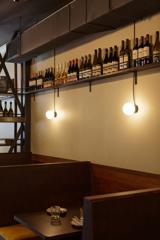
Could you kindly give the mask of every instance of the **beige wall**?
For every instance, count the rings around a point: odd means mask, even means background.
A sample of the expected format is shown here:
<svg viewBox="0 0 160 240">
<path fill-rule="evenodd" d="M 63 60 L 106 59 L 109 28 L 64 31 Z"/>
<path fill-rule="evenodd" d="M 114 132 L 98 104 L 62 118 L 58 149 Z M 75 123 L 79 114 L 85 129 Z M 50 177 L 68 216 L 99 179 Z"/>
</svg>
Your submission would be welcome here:
<svg viewBox="0 0 160 240">
<path fill-rule="evenodd" d="M 32 152 L 34 153 L 84 161 L 89 160 L 96 163 L 113 166 L 137 170 L 156 173 L 160 174 L 160 113 L 159 109 L 160 95 L 160 74 L 159 70 L 151 70 L 138 74 L 138 84 L 136 87 L 136 100 L 139 107 L 139 112 L 135 115 L 131 117 L 125 116 L 122 112 L 122 107 L 124 103 L 132 100 L 132 74 L 113 78 L 114 81 L 108 82 L 106 81 L 94 84 L 92 88 L 91 94 L 87 85 L 60 90 L 60 97 L 56 99 L 57 112 L 59 117 L 55 120 L 50 121 L 45 118 L 45 112 L 49 109 L 53 107 L 53 92 L 37 95 L 35 101 L 32 98 Z M 80 57 L 85 54 L 89 53 L 93 53 L 94 49 L 99 47 L 103 48 L 112 46 L 116 44 L 120 46 L 122 39 L 128 38 L 133 39 L 133 24 L 122 29 L 117 30 L 109 34 L 103 33 L 88 37 L 84 40 L 81 39 L 62 48 L 57 50 L 56 59 L 56 63 L 67 61 L 76 57 Z M 160 14 L 140 22 L 136 26 L 136 33 L 138 37 L 147 33 L 154 35 L 156 30 L 160 30 Z M 53 51 L 50 52 L 34 59 L 32 67 L 33 71 L 45 68 L 53 64 Z"/>
</svg>

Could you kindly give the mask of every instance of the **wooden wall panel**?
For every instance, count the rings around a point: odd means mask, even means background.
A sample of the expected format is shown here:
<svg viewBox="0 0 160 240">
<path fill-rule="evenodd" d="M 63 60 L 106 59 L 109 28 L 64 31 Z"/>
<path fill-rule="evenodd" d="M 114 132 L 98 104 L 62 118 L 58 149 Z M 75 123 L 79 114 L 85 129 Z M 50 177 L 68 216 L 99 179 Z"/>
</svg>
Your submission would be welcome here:
<svg viewBox="0 0 160 240">
<path fill-rule="evenodd" d="M 160 222 L 159 223 L 160 213 L 160 188 L 154 188 L 143 190 L 131 191 L 120 193 L 107 194 L 103 195 L 87 197 L 84 201 L 84 217 L 83 240 L 136 240 L 134 239 L 141 240 L 139 239 L 145 240 L 158 239 Z"/>
<path fill-rule="evenodd" d="M 153 174 L 136 171 L 112 167 L 105 166 L 96 164 L 92 164 L 92 180 L 93 194 L 98 194 L 111 193 L 125 191 L 141 189 L 147 188 L 160 187 L 160 175 Z"/>
</svg>

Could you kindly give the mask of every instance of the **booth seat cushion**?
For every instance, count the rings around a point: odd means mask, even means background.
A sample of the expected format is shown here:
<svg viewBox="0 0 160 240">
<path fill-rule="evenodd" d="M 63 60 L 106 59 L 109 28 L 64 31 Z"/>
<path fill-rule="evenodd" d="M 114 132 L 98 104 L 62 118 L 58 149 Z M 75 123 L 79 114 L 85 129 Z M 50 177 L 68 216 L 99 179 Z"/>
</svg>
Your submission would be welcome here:
<svg viewBox="0 0 160 240">
<path fill-rule="evenodd" d="M 18 225 L 4 226 L 6 227 L 0 227 L 0 240 L 37 240 L 39 239 L 32 231 L 20 224 L 16 224 Z"/>
</svg>

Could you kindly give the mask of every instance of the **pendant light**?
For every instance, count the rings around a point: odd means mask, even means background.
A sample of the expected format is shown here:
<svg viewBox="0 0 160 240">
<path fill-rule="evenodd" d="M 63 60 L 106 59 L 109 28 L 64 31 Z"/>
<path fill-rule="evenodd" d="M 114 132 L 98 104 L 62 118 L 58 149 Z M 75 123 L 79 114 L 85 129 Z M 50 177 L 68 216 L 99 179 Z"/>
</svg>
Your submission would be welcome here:
<svg viewBox="0 0 160 240">
<path fill-rule="evenodd" d="M 52 120 L 57 117 L 56 107 L 56 103 L 55 99 L 56 101 L 55 96 L 55 88 L 54 90 L 54 105 L 53 110 L 48 110 L 45 115 L 46 115 L 46 118 L 50 120 Z"/>
<path fill-rule="evenodd" d="M 128 102 L 124 104 L 122 110 L 124 114 L 128 116 L 132 116 L 134 114 L 138 112 L 138 105 L 136 104 L 135 95 L 135 86 L 137 83 L 137 72 L 134 72 L 133 75 L 133 81 L 132 90 L 133 102 Z"/>
</svg>

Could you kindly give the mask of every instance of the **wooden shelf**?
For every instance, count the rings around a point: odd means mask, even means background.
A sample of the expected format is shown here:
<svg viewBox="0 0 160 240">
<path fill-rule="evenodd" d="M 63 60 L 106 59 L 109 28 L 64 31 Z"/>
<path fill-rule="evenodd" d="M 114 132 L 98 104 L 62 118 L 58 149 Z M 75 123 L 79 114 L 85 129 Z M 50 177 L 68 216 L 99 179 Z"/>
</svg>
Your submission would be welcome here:
<svg viewBox="0 0 160 240">
<path fill-rule="evenodd" d="M 21 117 L 0 117 L 0 122 L 3 123 L 1 122 L 6 123 L 17 123 L 20 122 L 18 123 L 25 122 L 25 118 Z"/>
<path fill-rule="evenodd" d="M 7 93 L 3 92 L 0 91 L 0 100 L 6 100 L 12 98 L 16 97 L 15 96 L 14 93 L 10 92 L 5 92 Z M 22 95 L 24 94 L 20 92 L 23 90 L 19 89 L 18 88 L 17 95 Z"/>
<path fill-rule="evenodd" d="M 25 94 L 32 94 L 41 93 L 53 90 L 54 89 L 58 89 L 73 86 L 87 83 L 91 83 L 97 81 L 101 81 L 105 79 L 106 79 L 106 82 L 113 81 L 114 76 L 115 77 L 124 75 L 136 72 L 140 72 L 149 70 L 153 69 L 160 68 L 160 63 L 154 63 L 150 64 L 147 64 L 143 66 L 137 67 L 132 67 L 124 70 L 120 70 L 116 72 L 110 74 L 106 74 L 95 77 L 93 77 L 76 81 L 54 86 L 55 87 L 45 88 L 34 90 L 26 91 Z"/>
<path fill-rule="evenodd" d="M 13 144 L 0 144 L 0 147 L 4 147 L 11 146 Z M 21 146 L 21 144 L 17 144 L 16 142 L 16 146 Z"/>
</svg>

